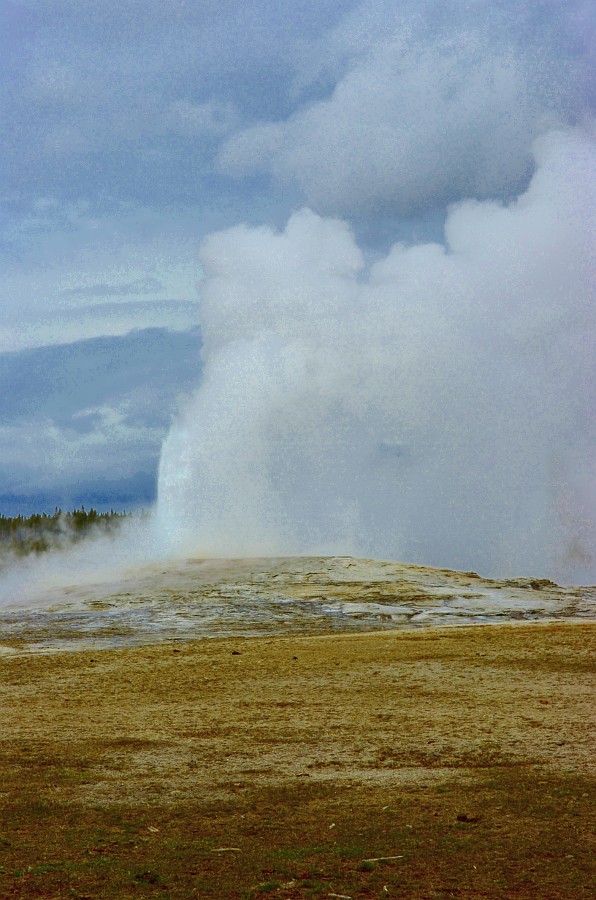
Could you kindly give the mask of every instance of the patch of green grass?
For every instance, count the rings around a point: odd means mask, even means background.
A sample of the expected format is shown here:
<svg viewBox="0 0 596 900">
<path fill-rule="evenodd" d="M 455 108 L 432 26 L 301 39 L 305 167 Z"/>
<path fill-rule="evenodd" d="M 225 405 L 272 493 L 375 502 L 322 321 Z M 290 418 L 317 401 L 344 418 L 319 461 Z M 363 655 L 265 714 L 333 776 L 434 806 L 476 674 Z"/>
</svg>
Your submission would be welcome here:
<svg viewBox="0 0 596 900">
<path fill-rule="evenodd" d="M 44 875 L 51 872 L 62 870 L 66 867 L 66 863 L 62 861 L 50 862 L 31 867 L 28 871 L 29 871 L 31 875 Z"/>
<path fill-rule="evenodd" d="M 161 884 L 162 880 L 159 874 L 153 871 L 149 870 L 145 870 L 135 873 L 133 876 L 134 881 L 139 882 L 145 884 L 156 885 Z"/>
<path fill-rule="evenodd" d="M 372 872 L 376 869 L 375 863 L 368 860 L 364 860 L 358 867 L 359 871 L 366 872 Z"/>
<path fill-rule="evenodd" d="M 518 756 L 504 751 L 496 744 L 487 742 L 471 750 L 463 750 L 451 745 L 439 745 L 427 750 L 414 750 L 397 746 L 380 746 L 372 763 L 373 767 L 394 768 L 412 767 L 417 768 L 458 768 L 491 769 L 496 767 L 523 766 L 531 765 L 532 761 L 525 757 Z"/>
<path fill-rule="evenodd" d="M 269 882 L 264 882 L 258 885 L 252 890 L 255 895 L 273 892 L 278 890 L 281 887 L 282 883 L 278 881 L 267 881 Z"/>
<path fill-rule="evenodd" d="M 570 774 L 544 775 L 541 771 L 506 767 L 488 771 L 475 782 L 447 782 L 437 787 L 370 787 L 293 783 L 249 791 L 220 803 L 134 804 L 95 808 L 81 803 L 64 804 L 16 795 L 3 809 L 0 881 L 0 898 L 88 896 L 98 900 L 138 896 L 155 897 L 247 898 L 270 894 L 286 898 L 327 897 L 331 892 L 356 897 L 386 896 L 414 898 L 460 894 L 467 897 L 568 898 L 586 900 L 594 895 L 593 850 L 589 843 L 591 781 Z M 238 847 L 240 851 L 216 852 L 221 847 Z M 374 861 L 373 857 L 402 857 Z"/>
</svg>

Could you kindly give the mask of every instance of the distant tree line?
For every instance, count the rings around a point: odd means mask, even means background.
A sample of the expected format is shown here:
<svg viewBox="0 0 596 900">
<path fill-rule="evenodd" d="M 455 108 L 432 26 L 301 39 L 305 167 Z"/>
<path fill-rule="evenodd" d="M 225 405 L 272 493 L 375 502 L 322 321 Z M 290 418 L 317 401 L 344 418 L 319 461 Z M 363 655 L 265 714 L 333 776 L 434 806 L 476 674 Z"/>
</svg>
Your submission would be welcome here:
<svg viewBox="0 0 596 900">
<path fill-rule="evenodd" d="M 121 513 L 113 511 L 100 513 L 94 507 L 87 510 L 81 505 L 81 509 L 63 512 L 58 506 L 51 515 L 45 513 L 12 517 L 0 515 L 0 550 L 11 552 L 19 556 L 34 553 L 38 554 L 65 543 L 75 542 L 87 535 L 98 533 L 107 533 L 118 527 L 122 521 L 132 515 L 125 512 Z"/>
</svg>

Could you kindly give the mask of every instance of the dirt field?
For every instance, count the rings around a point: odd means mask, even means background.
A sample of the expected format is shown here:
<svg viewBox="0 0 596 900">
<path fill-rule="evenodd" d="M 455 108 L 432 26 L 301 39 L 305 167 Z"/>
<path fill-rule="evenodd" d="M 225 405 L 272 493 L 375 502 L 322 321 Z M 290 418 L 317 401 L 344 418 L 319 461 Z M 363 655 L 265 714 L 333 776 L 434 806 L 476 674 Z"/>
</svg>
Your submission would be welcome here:
<svg viewBox="0 0 596 900">
<path fill-rule="evenodd" d="M 21 655 L 0 659 L 1 771 L 0 798 L 0 897 L 88 898 L 187 897 L 460 897 L 589 898 L 595 891 L 590 825 L 594 779 L 594 625 L 556 623 L 545 626 L 524 624 L 361 634 L 210 640 L 94 652 Z"/>
</svg>

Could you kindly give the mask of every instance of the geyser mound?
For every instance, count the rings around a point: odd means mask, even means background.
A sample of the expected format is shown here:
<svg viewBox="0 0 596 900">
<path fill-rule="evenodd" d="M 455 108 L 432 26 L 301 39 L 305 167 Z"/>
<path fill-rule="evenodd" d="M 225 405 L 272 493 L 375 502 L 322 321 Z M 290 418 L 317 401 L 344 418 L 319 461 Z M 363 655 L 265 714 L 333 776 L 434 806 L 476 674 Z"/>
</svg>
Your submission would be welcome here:
<svg viewBox="0 0 596 900">
<path fill-rule="evenodd" d="M 68 586 L 49 585 L 41 598 L 30 592 L 6 610 L 0 606 L 0 655 L 128 646 L 211 637 L 349 632 L 515 622 L 593 621 L 596 587 L 560 587 L 545 579 L 486 580 L 471 572 L 463 573 L 395 563 L 343 557 L 307 557 L 161 561 L 124 572 L 97 572 L 95 581 Z"/>
<path fill-rule="evenodd" d="M 469 201 L 451 207 L 445 227 L 445 244 L 398 245 L 368 269 L 347 224 L 303 210 L 292 216 L 284 232 L 239 226 L 208 237 L 202 248 L 201 320 L 204 368 L 201 383 L 164 443 L 159 474 L 157 530 L 168 553 L 208 556 L 347 553 L 480 571 L 490 575 L 535 573 L 569 582 L 591 581 L 595 574 L 593 523 L 596 506 L 595 424 L 592 407 L 595 370 L 594 237 L 596 168 L 593 135 L 587 128 L 550 133 L 535 144 L 536 171 L 526 192 L 511 204 Z"/>
</svg>

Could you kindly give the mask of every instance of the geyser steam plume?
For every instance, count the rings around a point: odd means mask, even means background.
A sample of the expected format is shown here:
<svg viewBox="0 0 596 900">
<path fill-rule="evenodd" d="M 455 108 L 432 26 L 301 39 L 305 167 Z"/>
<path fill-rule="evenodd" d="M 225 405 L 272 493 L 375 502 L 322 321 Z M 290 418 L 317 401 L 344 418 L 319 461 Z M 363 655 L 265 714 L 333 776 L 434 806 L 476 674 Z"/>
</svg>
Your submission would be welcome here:
<svg viewBox="0 0 596 900">
<path fill-rule="evenodd" d="M 549 133 L 534 144 L 536 169 L 527 191 L 511 203 L 465 201 L 449 209 L 444 244 L 396 245 L 367 271 L 361 252 L 345 222 L 322 218 L 305 208 L 291 217 L 284 232 L 240 226 L 209 236 L 202 248 L 201 319 L 204 369 L 200 386 L 164 443 L 159 475 L 158 528 L 172 552 L 218 555 L 329 552 L 349 553 L 476 570 L 493 575 L 538 573 L 566 580 L 594 579 L 596 480 L 594 245 L 596 164 L 593 129 L 587 127 Z"/>
</svg>

